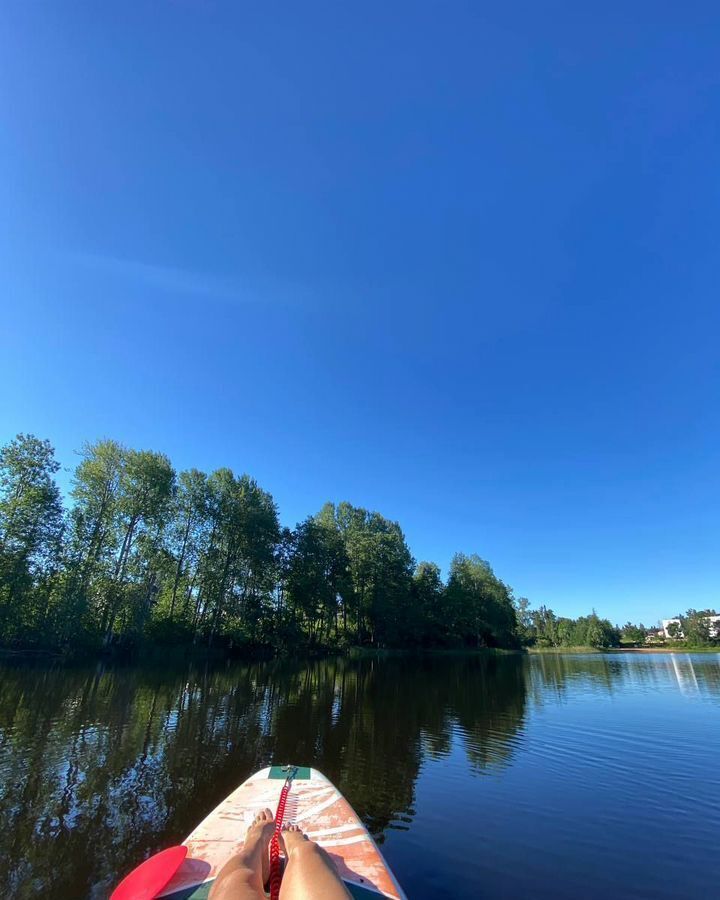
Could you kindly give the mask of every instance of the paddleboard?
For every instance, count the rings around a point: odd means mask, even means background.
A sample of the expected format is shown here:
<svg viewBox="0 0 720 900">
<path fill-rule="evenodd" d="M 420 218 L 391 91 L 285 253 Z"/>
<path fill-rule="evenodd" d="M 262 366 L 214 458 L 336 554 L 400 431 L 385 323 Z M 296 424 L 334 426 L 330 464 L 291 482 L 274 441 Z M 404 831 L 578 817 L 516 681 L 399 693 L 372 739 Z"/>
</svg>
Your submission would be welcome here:
<svg viewBox="0 0 720 900">
<path fill-rule="evenodd" d="M 376 900 L 380 897 L 407 900 L 374 841 L 351 806 L 336 787 L 320 772 L 311 768 L 299 767 L 288 794 L 284 824 L 297 824 L 308 837 L 326 849 L 334 861 L 342 878 L 353 897 L 359 900 Z M 172 879 L 158 896 L 172 900 L 202 900 L 207 897 L 211 886 L 221 868 L 242 846 L 247 829 L 260 810 L 268 808 L 275 813 L 287 773 L 283 767 L 275 766 L 258 771 L 239 786 L 199 824 L 183 843 L 188 849 L 187 855 Z"/>
</svg>

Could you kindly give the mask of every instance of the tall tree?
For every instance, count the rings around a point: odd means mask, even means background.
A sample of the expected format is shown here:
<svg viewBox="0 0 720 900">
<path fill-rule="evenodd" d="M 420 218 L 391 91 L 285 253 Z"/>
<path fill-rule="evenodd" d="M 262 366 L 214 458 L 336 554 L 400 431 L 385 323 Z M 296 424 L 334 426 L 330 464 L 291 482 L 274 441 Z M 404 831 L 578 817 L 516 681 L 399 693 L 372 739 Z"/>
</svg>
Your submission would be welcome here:
<svg viewBox="0 0 720 900">
<path fill-rule="evenodd" d="M 328 640 L 333 632 L 336 640 L 340 629 L 339 620 L 341 596 L 347 592 L 347 578 L 349 561 L 342 537 L 337 530 L 322 523 L 311 517 L 296 527 L 293 553 L 289 562 L 287 581 L 288 602 L 294 617 L 301 616 L 308 631 L 311 642 Z"/>
<path fill-rule="evenodd" d="M 59 490 L 53 478 L 59 468 L 51 444 L 32 435 L 20 434 L 0 450 L 0 632 L 6 639 L 20 633 L 24 627 L 31 625 L 35 613 L 34 594 L 43 578 L 58 565 L 63 525 L 63 516 Z"/>
<path fill-rule="evenodd" d="M 530 614 L 531 615 L 536 642 L 539 646 L 556 647 L 560 645 L 560 639 L 558 633 L 558 622 L 555 612 L 543 605 Z"/>
<path fill-rule="evenodd" d="M 528 598 L 521 597 L 514 600 L 517 623 L 518 638 L 523 645 L 528 645 L 535 641 L 535 632 L 533 624 L 533 619 Z"/>
<path fill-rule="evenodd" d="M 467 646 L 512 646 L 517 639 L 517 622 L 511 590 L 495 576 L 489 564 L 476 555 L 456 554 L 452 561 L 447 587 L 448 611 L 456 633 Z"/>
<path fill-rule="evenodd" d="M 169 542 L 171 552 L 176 560 L 169 600 L 168 617 L 173 620 L 178 604 L 182 606 L 183 617 L 187 616 L 189 602 L 195 586 L 193 581 L 208 531 L 210 504 L 208 481 L 206 474 L 196 469 L 180 472 L 172 513 L 172 524 L 170 529 Z"/>
<path fill-rule="evenodd" d="M 445 604 L 445 587 L 442 581 L 439 565 L 431 562 L 420 562 L 417 566 L 412 583 L 412 604 L 417 637 L 424 646 L 429 647 L 446 644 L 449 638 Z"/>
<path fill-rule="evenodd" d="M 126 601 L 135 601 L 134 605 L 141 609 L 125 609 L 124 624 L 132 620 L 137 612 L 145 613 L 152 597 L 147 594 L 139 596 L 137 591 L 125 591 L 127 577 L 144 579 L 148 576 L 143 563 L 150 547 L 155 550 L 167 519 L 176 475 L 166 455 L 150 451 L 127 450 L 120 471 L 116 508 L 119 531 L 119 549 L 115 557 L 111 581 L 101 608 L 101 627 L 105 643 L 109 643 L 113 636 L 118 615 Z M 144 553 L 134 554 L 139 536 L 145 540 Z M 152 595 L 156 591 L 152 585 Z"/>
<path fill-rule="evenodd" d="M 70 590 L 79 591 L 84 594 L 96 577 L 109 576 L 112 566 L 111 560 L 117 549 L 119 535 L 118 510 L 117 506 L 120 489 L 120 480 L 127 452 L 118 442 L 110 440 L 84 444 L 81 454 L 83 458 L 75 470 L 71 495 L 74 502 L 71 517 L 72 522 L 71 553 L 75 578 L 71 581 Z"/>
<path fill-rule="evenodd" d="M 351 606 L 357 642 L 385 645 L 401 639 L 404 622 L 408 614 L 412 574 L 414 563 L 399 524 L 386 519 L 379 514 L 343 502 L 338 505 L 326 504 L 317 516 L 318 522 L 326 527 L 336 529 L 342 537 L 348 558 L 351 589 L 351 596 L 343 599 Z"/>
<path fill-rule="evenodd" d="M 201 563 L 202 582 L 196 606 L 195 625 L 196 637 L 204 633 L 210 645 L 223 625 L 231 630 L 237 638 L 255 640 L 262 622 L 264 607 L 272 607 L 271 597 L 275 584 L 275 551 L 280 533 L 276 506 L 270 494 L 264 491 L 247 474 L 237 478 L 229 469 L 219 469 L 208 479 L 211 532 L 207 550 Z"/>
</svg>

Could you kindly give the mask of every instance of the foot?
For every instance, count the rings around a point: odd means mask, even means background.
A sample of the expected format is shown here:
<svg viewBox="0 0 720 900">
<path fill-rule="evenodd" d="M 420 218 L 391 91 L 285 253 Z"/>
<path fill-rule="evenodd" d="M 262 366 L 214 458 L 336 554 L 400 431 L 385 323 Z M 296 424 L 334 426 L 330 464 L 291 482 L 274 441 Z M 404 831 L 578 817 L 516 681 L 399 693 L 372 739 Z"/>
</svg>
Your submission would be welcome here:
<svg viewBox="0 0 720 900">
<path fill-rule="evenodd" d="M 254 856 L 256 852 L 262 856 L 262 874 L 263 884 L 267 884 L 269 877 L 269 860 L 268 847 L 275 828 L 275 822 L 271 810 L 266 808 L 257 815 L 248 829 L 245 841 L 244 850 Z"/>
<path fill-rule="evenodd" d="M 297 825 L 289 825 L 283 827 L 280 837 L 281 845 L 285 855 L 288 860 L 296 848 L 309 840 Z"/>
</svg>

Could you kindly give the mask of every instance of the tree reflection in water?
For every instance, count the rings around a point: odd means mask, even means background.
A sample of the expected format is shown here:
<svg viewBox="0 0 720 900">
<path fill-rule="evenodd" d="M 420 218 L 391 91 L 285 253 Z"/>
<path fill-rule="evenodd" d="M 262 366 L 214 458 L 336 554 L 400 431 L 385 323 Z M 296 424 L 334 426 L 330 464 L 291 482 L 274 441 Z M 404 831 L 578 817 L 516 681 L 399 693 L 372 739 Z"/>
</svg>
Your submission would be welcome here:
<svg viewBox="0 0 720 900">
<path fill-rule="evenodd" d="M 473 655 L 336 659 L 307 663 L 284 662 L 168 667 L 96 665 L 93 669 L 4 664 L 0 669 L 0 881 L 10 896 L 103 897 L 116 878 L 151 852 L 182 839 L 232 789 L 254 771 L 274 761 L 309 763 L 324 771 L 345 794 L 379 840 L 390 829 L 407 828 L 413 821 L 415 787 L 423 764 L 464 752 L 469 773 L 499 773 L 524 741 L 527 707 L 562 702 L 567 694 L 612 694 L 624 688 L 720 694 L 720 667 L 694 664 L 685 654 L 676 659 L 603 655 L 522 657 Z"/>
<path fill-rule="evenodd" d="M 425 753 L 435 758 L 449 752 L 455 733 L 460 735 L 472 767 L 501 765 L 510 755 L 525 712 L 525 683 L 521 658 L 466 657 L 335 659 L 306 663 L 277 662 L 247 665 L 190 665 L 177 669 L 99 665 L 91 669 L 4 664 L 0 686 L 1 788 L 0 880 L 14 896 L 101 896 L 115 877 L 149 853 L 183 838 L 199 820 L 249 774 L 273 761 L 311 762 L 337 783 L 379 840 L 387 827 L 402 827 L 412 819 L 414 785 Z"/>
</svg>

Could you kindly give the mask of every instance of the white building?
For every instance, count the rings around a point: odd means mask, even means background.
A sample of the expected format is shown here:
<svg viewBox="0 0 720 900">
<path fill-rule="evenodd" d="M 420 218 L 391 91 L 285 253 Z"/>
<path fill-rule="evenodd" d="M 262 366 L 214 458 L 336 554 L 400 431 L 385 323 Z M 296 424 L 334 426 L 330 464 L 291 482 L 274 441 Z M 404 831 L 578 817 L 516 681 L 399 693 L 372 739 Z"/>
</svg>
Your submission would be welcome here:
<svg viewBox="0 0 720 900">
<path fill-rule="evenodd" d="M 711 615 L 704 617 L 704 621 L 708 624 L 710 637 L 714 638 L 720 635 L 720 615 Z M 672 624 L 676 624 L 678 628 L 677 636 L 683 639 L 684 635 L 682 628 L 681 620 L 677 618 L 662 620 L 662 624 L 663 632 L 666 638 L 670 638 L 668 627 Z"/>
</svg>

